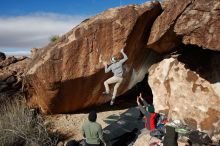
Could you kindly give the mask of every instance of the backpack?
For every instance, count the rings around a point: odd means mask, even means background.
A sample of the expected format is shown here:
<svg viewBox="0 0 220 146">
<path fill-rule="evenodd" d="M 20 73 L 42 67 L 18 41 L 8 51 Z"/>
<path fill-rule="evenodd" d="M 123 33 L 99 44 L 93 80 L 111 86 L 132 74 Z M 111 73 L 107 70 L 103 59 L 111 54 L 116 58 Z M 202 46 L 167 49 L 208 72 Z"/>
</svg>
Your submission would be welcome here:
<svg viewBox="0 0 220 146">
<path fill-rule="evenodd" d="M 148 130 L 152 130 L 151 131 L 155 129 L 156 127 L 155 121 L 156 113 L 150 113 L 150 117 L 147 117 L 145 114 L 144 118 L 146 122 L 145 123 L 145 128 L 151 128 Z M 147 122 L 149 121 L 150 123 Z M 147 125 L 149 124 L 149 126 Z M 149 118 L 149 119 L 148 120 L 148 118 Z"/>
</svg>

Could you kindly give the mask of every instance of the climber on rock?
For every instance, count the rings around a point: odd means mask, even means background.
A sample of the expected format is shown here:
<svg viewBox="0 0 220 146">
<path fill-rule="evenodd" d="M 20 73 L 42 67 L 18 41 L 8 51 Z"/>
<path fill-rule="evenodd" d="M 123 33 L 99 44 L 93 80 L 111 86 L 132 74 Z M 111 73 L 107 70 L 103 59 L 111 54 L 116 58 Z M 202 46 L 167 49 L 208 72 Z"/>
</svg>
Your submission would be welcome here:
<svg viewBox="0 0 220 146">
<path fill-rule="evenodd" d="M 128 59 L 127 55 L 125 54 L 123 49 L 122 48 L 121 52 L 123 56 L 123 59 L 119 60 L 119 61 L 114 57 L 111 58 L 111 60 L 112 64 L 108 67 L 107 62 L 103 62 L 103 63 L 105 67 L 105 73 L 107 73 L 111 71 L 113 72 L 114 76 L 108 79 L 104 82 L 105 90 L 106 91 L 102 93 L 105 95 L 108 95 L 110 93 L 109 84 L 115 84 L 112 97 L 110 104 L 111 105 L 113 105 L 115 100 L 118 88 L 122 82 L 123 80 L 123 63 L 125 63 Z"/>
</svg>

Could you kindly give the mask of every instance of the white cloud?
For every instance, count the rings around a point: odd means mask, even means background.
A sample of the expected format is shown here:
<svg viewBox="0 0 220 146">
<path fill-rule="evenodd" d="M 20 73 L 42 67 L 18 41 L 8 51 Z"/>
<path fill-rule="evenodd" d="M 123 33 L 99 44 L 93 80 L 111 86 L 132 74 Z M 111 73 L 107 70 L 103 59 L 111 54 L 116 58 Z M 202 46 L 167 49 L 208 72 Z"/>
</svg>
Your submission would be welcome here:
<svg viewBox="0 0 220 146">
<path fill-rule="evenodd" d="M 30 15 L 11 17 L 0 17 L 0 48 L 25 48 L 42 47 L 48 43 L 49 42 L 49 38 L 53 35 L 61 35 L 67 32 L 77 25 L 84 19 L 87 17 L 83 16 L 75 16 L 63 15 L 51 13 L 35 13 Z"/>
<path fill-rule="evenodd" d="M 14 52 L 3 52 L 8 56 L 30 56 L 31 54 L 31 52 L 29 51 L 16 51 Z"/>
</svg>

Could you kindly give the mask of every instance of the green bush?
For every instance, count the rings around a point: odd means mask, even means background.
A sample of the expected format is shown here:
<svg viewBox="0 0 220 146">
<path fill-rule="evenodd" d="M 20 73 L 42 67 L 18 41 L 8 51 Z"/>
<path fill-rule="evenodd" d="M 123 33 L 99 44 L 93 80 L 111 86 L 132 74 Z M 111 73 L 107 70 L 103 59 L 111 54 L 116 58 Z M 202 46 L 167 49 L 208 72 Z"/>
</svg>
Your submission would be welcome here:
<svg viewBox="0 0 220 146">
<path fill-rule="evenodd" d="M 54 42 L 60 38 L 58 35 L 53 35 L 55 36 L 51 36 L 50 39 L 51 42 Z"/>
<path fill-rule="evenodd" d="M 13 100 L 8 100 L 11 98 L 5 97 L 1 97 L 5 95 L 1 95 L 0 99 L 6 99 L 4 100 L 0 100 L 0 145 L 3 146 L 51 146 L 56 145 L 58 139 L 59 138 L 48 133 L 46 127 L 43 123 L 43 121 L 42 117 L 31 110 L 26 106 L 26 103 L 18 98 Z"/>
</svg>

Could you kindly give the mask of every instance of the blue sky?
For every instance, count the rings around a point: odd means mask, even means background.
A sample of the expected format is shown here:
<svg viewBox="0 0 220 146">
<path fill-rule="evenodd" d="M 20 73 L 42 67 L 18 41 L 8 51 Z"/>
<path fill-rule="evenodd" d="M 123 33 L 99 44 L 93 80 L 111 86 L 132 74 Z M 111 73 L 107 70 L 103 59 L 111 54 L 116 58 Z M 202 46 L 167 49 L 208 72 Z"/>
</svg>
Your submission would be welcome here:
<svg viewBox="0 0 220 146">
<path fill-rule="evenodd" d="M 39 12 L 46 12 L 63 14 L 74 15 L 93 15 L 101 12 L 109 8 L 116 7 L 121 5 L 134 4 L 138 4 L 146 2 L 146 0 L 0 0 L 1 2 L 0 8 L 1 12 L 0 16 L 1 15 L 6 15 L 6 16 L 10 15 L 14 16 L 15 15 L 24 15 L 28 13 Z"/>
<path fill-rule="evenodd" d="M 36 48 L 42 47 L 48 43 L 50 36 L 55 35 L 61 35 L 67 32 L 82 21 L 88 17 L 95 15 L 110 8 L 131 4 L 139 4 L 145 2 L 149 0 L 0 0 L 1 3 L 0 8 L 1 11 L 0 16 L 0 51 L 6 52 L 7 54 L 14 55 L 14 53 L 24 54 L 28 52 L 31 48 L 38 47 Z"/>
</svg>

